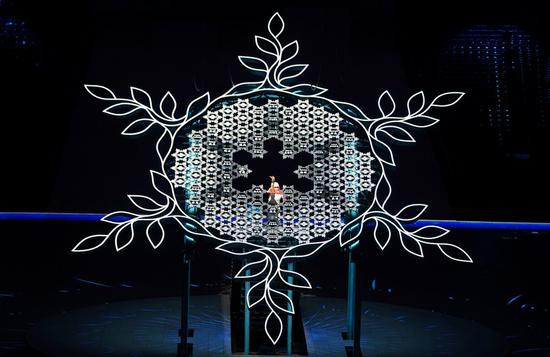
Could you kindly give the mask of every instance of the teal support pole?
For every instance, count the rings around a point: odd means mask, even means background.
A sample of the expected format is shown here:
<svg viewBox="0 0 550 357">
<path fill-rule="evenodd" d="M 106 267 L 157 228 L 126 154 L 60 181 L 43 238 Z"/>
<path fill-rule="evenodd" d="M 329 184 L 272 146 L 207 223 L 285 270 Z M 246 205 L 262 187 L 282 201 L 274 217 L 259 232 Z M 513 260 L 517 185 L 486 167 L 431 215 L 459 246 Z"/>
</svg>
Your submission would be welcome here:
<svg viewBox="0 0 550 357">
<path fill-rule="evenodd" d="M 352 347 L 352 357 L 361 357 L 362 355 L 360 343 L 361 343 L 361 299 L 361 290 L 359 285 L 360 273 L 361 253 L 358 248 L 359 244 L 359 240 L 349 246 L 348 279 L 347 316 L 347 327 L 346 340 L 353 340 Z"/>
<path fill-rule="evenodd" d="M 355 312 L 355 307 L 354 300 L 356 287 L 355 282 L 356 268 L 356 264 L 352 256 L 352 247 L 350 247 L 348 251 L 348 280 L 347 303 L 347 339 L 353 339 L 354 320 Z"/>
<path fill-rule="evenodd" d="M 181 327 L 179 331 L 180 341 L 178 345 L 177 354 L 178 357 L 188 357 L 192 356 L 192 348 L 188 340 L 190 332 L 189 325 L 189 310 L 190 288 L 190 279 L 191 261 L 193 250 L 193 246 L 195 242 L 191 237 L 184 235 L 184 241 L 182 255 L 183 266 L 181 308 Z M 188 228 L 192 227 L 190 224 Z"/>
<path fill-rule="evenodd" d="M 354 279 L 355 283 L 354 306 L 353 344 L 353 357 L 362 357 L 361 346 L 361 321 L 362 317 L 361 298 L 361 289 L 358 285 L 361 277 L 361 254 L 355 246 L 354 248 L 358 251 L 352 252 L 354 260 L 356 265 Z M 359 242 L 356 243 L 359 245 Z"/>
<path fill-rule="evenodd" d="M 287 317 L 287 353 L 288 355 L 292 355 L 292 336 L 293 330 L 292 332 L 293 315 L 289 314 Z M 287 269 L 290 271 L 294 271 L 294 263 L 289 261 Z M 293 292 L 290 288 L 287 292 L 287 293 L 291 301 L 292 301 L 293 297 Z M 292 284 L 294 280 L 292 276 L 288 276 L 288 282 Z M 288 306 L 289 311 L 290 310 L 291 306 Z"/>
<path fill-rule="evenodd" d="M 246 297 L 250 289 L 251 285 L 250 281 L 245 281 L 244 286 L 244 296 L 245 300 L 244 307 L 244 354 L 247 355 L 250 353 L 250 310 L 246 301 Z M 250 270 L 247 270 L 245 273 L 246 276 L 250 275 Z M 246 261 L 243 263 L 246 264 Z"/>
</svg>

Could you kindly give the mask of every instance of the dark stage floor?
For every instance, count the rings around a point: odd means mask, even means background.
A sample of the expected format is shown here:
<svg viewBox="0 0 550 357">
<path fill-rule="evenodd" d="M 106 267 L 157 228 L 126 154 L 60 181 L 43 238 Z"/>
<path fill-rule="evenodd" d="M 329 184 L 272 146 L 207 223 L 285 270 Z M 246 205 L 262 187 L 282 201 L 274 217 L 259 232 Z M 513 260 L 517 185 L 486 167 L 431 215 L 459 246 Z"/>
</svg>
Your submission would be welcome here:
<svg viewBox="0 0 550 357">
<path fill-rule="evenodd" d="M 41 321 L 29 332 L 28 341 L 34 349 L 51 356 L 175 356 L 178 339 L 180 300 L 176 297 L 127 301 L 100 305 L 76 310 Z M 503 340 L 498 334 L 474 322 L 424 310 L 394 305 L 367 302 L 363 304 L 363 350 L 367 356 L 499 356 L 504 354 Z M 344 300 L 304 296 L 301 301 L 309 356 L 345 356 L 341 332 L 345 327 L 346 306 Z M 195 356 L 231 356 L 230 337 L 229 304 L 227 295 L 192 296 L 190 310 L 191 314 L 190 325 L 196 331 L 193 339 Z"/>
</svg>

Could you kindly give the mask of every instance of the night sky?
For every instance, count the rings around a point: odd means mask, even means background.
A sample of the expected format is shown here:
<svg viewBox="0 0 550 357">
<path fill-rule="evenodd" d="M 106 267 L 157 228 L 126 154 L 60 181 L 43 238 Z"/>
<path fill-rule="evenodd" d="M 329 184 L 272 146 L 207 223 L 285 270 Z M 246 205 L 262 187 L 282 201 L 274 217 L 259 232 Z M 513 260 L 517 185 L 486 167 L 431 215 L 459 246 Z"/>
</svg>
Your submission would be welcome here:
<svg viewBox="0 0 550 357">
<path fill-rule="evenodd" d="M 440 126 L 417 132 L 417 145 L 396 148 L 399 169 L 391 173 L 400 202 L 425 201 L 430 203 L 431 217 L 454 219 L 545 221 L 549 219 L 545 204 L 549 197 L 546 169 L 548 147 L 546 140 L 548 113 L 548 27 L 536 7 L 495 5 L 459 2 L 451 10 L 443 4 L 384 2 L 342 3 L 315 8 L 304 5 L 292 7 L 282 3 L 272 8 L 227 4 L 215 7 L 171 1 L 131 2 L 95 1 L 91 2 L 52 3 L 4 1 L 2 7 L 2 85 L 1 89 L 3 126 L 1 144 L 6 172 L 2 177 L 0 210 L 35 211 L 104 212 L 125 204 L 125 198 L 120 193 L 146 190 L 144 176 L 155 164 L 150 148 L 154 136 L 136 139 L 119 137 L 125 123 L 102 114 L 97 102 L 84 91 L 83 83 L 105 84 L 118 93 L 126 94 L 132 85 L 147 89 L 158 101 L 169 89 L 182 106 L 205 91 L 217 96 L 234 83 L 251 79 L 237 61 L 237 55 L 255 53 L 252 35 L 265 33 L 267 20 L 276 9 L 287 22 L 286 38 L 301 43 L 299 61 L 310 64 L 304 79 L 326 87 L 334 98 L 356 103 L 368 114 L 377 115 L 376 100 L 384 90 L 389 89 L 400 108 L 405 109 L 406 98 L 423 89 L 429 99 L 444 90 L 460 90 L 467 93 L 459 105 L 451 110 L 442 110 Z M 501 127 L 487 127 L 488 113 L 495 95 L 493 67 L 489 61 L 480 60 L 472 65 L 466 57 L 447 55 L 453 43 L 480 25 L 492 26 L 493 35 L 478 34 L 478 40 L 497 34 L 505 42 L 506 31 L 526 32 L 540 48 L 540 55 L 523 66 L 540 68 L 533 82 L 522 77 L 523 67 L 512 69 L 501 67 L 498 71 L 513 71 L 506 83 L 513 95 L 503 101 L 518 101 L 521 96 L 541 97 L 538 109 L 526 100 L 513 104 L 511 135 L 502 143 L 497 140 Z M 507 65 L 520 55 L 512 53 Z"/>
</svg>

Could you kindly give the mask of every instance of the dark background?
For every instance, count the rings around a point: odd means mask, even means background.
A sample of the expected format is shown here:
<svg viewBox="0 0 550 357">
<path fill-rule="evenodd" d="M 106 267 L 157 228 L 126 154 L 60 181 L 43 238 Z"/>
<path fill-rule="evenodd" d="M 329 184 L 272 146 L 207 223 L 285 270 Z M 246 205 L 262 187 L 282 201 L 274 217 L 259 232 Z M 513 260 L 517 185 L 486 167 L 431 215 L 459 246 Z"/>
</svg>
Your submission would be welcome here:
<svg viewBox="0 0 550 357">
<path fill-rule="evenodd" d="M 550 220 L 548 179 L 550 94 L 550 14 L 543 9 L 543 2 L 450 2 L 384 1 L 286 4 L 279 2 L 270 7 L 261 2 L 220 4 L 178 1 L 0 1 L 0 148 L 1 156 L 0 211 L 75 212 L 105 212 L 129 208 L 125 193 L 147 194 L 149 169 L 157 168 L 152 149 L 154 134 L 136 139 L 119 136 L 128 122 L 101 114 L 102 105 L 84 91 L 83 84 L 102 84 L 121 94 L 128 94 L 130 85 L 146 89 L 157 101 L 170 89 L 182 107 L 207 90 L 215 97 L 235 83 L 251 79 L 237 62 L 237 55 L 255 55 L 253 35 L 266 35 L 266 22 L 278 10 L 286 22 L 285 40 L 300 42 L 299 63 L 310 63 L 305 80 L 328 88 L 331 98 L 352 102 L 374 117 L 378 95 L 388 88 L 401 109 L 410 95 L 423 89 L 429 99 L 444 91 L 460 90 L 467 93 L 457 105 L 441 111 L 439 125 L 416 133 L 417 145 L 394 147 L 398 168 L 390 173 L 395 195 L 392 205 L 397 208 L 413 201 L 430 204 L 425 218 L 468 220 L 545 222 Z M 510 354 L 548 353 L 549 342 L 547 281 L 549 244 L 546 232 L 486 231 L 455 231 L 448 238 L 469 250 L 476 263 L 468 266 L 446 261 L 434 250 L 423 260 L 405 255 L 395 243 L 382 254 L 373 242 L 366 249 L 365 298 L 422 307 L 477 320 L 503 333 Z M 155 252 L 142 241 L 119 253 L 106 246 L 99 252 L 75 256 L 68 252 L 81 237 L 106 229 L 101 223 L 0 221 L 0 320 L 2 348 L 10 353 L 24 348 L 24 333 L 34 321 L 50 314 L 93 303 L 148 296 L 178 294 L 178 243 L 168 241 Z M 334 246 L 302 266 L 321 295 L 341 296 L 345 295 L 345 256 Z M 200 242 L 193 276 L 196 293 L 217 292 L 227 288 L 232 263 L 228 258 L 212 252 L 211 242 Z M 207 264 L 209 254 L 216 254 L 218 265 Z M 81 280 L 100 282 L 105 286 L 89 284 Z M 510 298 L 522 294 L 510 305 Z"/>
</svg>

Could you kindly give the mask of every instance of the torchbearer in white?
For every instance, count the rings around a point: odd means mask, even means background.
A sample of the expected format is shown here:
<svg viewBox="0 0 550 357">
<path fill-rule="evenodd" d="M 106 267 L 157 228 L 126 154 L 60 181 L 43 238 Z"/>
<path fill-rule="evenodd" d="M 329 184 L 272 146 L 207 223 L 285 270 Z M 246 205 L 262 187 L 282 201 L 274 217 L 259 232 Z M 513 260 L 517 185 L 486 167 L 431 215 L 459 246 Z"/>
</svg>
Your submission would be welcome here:
<svg viewBox="0 0 550 357">
<path fill-rule="evenodd" d="M 271 185 L 267 192 L 269 194 L 268 203 L 271 204 L 275 205 L 279 205 L 284 197 L 283 192 L 280 188 L 279 184 L 275 180 L 275 176 L 269 176 L 271 180 Z"/>
</svg>

